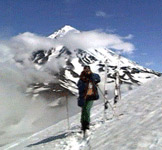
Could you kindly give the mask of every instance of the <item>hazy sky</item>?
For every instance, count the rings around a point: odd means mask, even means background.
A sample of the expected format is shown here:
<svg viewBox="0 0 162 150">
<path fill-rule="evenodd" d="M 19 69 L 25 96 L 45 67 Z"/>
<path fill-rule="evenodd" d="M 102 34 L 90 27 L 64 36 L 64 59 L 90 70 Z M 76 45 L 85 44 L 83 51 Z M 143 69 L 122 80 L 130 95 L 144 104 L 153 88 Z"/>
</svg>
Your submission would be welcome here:
<svg viewBox="0 0 162 150">
<path fill-rule="evenodd" d="M 19 34 L 19 33 L 30 32 L 38 34 L 42 36 L 47 36 L 59 29 L 65 25 L 70 25 L 79 30 L 85 31 L 94 30 L 98 29 L 103 31 L 103 32 L 116 34 L 124 37 L 128 36 L 129 40 L 135 47 L 133 54 L 126 56 L 144 66 L 162 72 L 162 40 L 162 0 L 0 0 L 0 39 L 6 39 Z"/>
</svg>

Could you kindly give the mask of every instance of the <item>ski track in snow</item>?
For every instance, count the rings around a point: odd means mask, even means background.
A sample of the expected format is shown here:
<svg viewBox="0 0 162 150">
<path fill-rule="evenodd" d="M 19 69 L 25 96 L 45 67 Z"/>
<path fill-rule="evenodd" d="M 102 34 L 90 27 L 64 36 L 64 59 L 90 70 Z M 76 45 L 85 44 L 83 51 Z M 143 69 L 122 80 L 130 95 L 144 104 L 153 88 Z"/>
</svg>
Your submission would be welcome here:
<svg viewBox="0 0 162 150">
<path fill-rule="evenodd" d="M 66 150 L 89 150 L 87 149 L 96 150 L 154 150 L 162 150 L 162 102 L 161 98 L 162 90 L 162 78 L 159 78 L 148 83 L 128 93 L 123 96 L 121 101 L 117 103 L 115 114 L 124 114 L 114 118 L 110 107 L 107 111 L 107 117 L 110 119 L 102 123 L 103 115 L 103 103 L 93 107 L 91 117 L 92 124 L 88 141 L 82 139 L 82 135 L 76 132 L 79 130 L 80 126 L 79 124 L 80 114 L 78 114 L 70 118 L 71 126 L 71 130 L 69 131 L 66 129 L 67 123 L 66 119 L 60 122 L 21 141 L 16 142 L 1 148 L 4 150 Z M 71 133 L 72 130 L 75 133 Z"/>
</svg>

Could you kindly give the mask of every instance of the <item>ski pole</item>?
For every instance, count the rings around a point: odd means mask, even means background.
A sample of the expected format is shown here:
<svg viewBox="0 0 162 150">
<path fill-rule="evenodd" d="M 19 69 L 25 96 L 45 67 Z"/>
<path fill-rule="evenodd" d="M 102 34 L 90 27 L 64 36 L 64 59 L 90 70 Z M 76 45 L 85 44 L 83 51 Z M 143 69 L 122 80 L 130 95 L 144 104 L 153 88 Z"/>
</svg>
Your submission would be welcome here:
<svg viewBox="0 0 162 150">
<path fill-rule="evenodd" d="M 65 93 L 66 100 L 66 104 L 67 116 L 67 120 L 68 130 L 70 130 L 70 126 L 69 115 L 68 102 L 68 95 L 69 94 Z"/>
<path fill-rule="evenodd" d="M 118 117 L 119 115 L 115 113 L 115 110 L 114 109 L 108 100 L 105 102 L 110 105 L 108 106 L 112 107 L 111 108 L 113 112 L 113 116 L 114 116 Z M 98 87 L 99 90 L 104 98 L 106 99 L 106 97 L 104 97 L 104 95 L 100 88 Z M 104 118 L 105 116 L 105 111 L 104 113 Z M 105 118 L 104 119 L 105 121 Z"/>
<path fill-rule="evenodd" d="M 119 101 L 121 101 L 121 97 L 120 84 L 120 79 L 119 72 L 117 72 L 117 80 L 118 78 L 117 85 L 118 83 L 117 88 L 118 86 L 117 90 L 118 90 Z"/>
<path fill-rule="evenodd" d="M 104 95 L 101 89 L 98 87 L 99 90 L 106 101 L 106 104 L 107 102 L 113 111 L 114 111 L 113 107 L 112 106 L 105 96 Z"/>
<path fill-rule="evenodd" d="M 118 67 L 117 72 L 117 77 L 118 83 L 117 81 L 118 87 L 118 91 L 119 101 L 121 101 L 121 97 L 120 84 L 120 77 L 119 73 L 120 69 L 120 60 L 121 56 L 119 51 L 118 56 L 118 64 L 117 69 Z"/>
<path fill-rule="evenodd" d="M 104 121 L 105 119 L 106 113 L 105 115 L 107 107 L 106 97 L 106 93 L 107 89 L 106 90 L 107 77 L 107 66 L 108 60 L 106 58 L 105 63 L 105 74 L 104 87 L 104 96 L 103 94 L 104 98 Z M 102 91 L 101 90 L 101 92 L 102 92 Z"/>
</svg>

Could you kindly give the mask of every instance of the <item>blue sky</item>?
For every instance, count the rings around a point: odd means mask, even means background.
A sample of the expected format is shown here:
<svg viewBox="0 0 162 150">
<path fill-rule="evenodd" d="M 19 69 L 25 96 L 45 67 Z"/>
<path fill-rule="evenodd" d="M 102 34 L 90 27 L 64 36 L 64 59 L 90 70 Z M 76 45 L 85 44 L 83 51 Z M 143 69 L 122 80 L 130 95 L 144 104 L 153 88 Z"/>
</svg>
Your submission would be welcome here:
<svg viewBox="0 0 162 150">
<path fill-rule="evenodd" d="M 162 0 L 0 0 L 0 38 L 5 39 L 16 35 L 20 33 L 29 32 L 35 33 L 41 35 L 47 36 L 67 24 L 72 26 L 79 30 L 87 31 L 89 30 L 100 29 L 105 32 L 110 33 L 117 34 L 121 36 L 126 36 L 131 35 L 134 37 L 128 41 L 135 45 L 135 52 L 131 55 L 127 55 L 129 58 L 146 67 L 162 72 L 162 16 Z"/>
</svg>

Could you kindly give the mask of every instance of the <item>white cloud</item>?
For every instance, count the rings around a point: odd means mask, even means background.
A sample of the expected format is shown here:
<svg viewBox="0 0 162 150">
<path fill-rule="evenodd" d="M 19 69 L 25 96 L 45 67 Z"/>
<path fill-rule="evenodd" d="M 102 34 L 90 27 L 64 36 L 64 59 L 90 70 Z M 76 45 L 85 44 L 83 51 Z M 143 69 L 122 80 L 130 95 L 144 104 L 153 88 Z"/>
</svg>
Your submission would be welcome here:
<svg viewBox="0 0 162 150">
<path fill-rule="evenodd" d="M 46 102 L 42 98 L 38 98 L 37 101 L 33 102 L 31 97 L 26 97 L 26 90 L 29 85 L 35 83 L 43 83 L 53 81 L 53 82 L 57 81 L 54 76 L 45 71 L 36 70 L 33 63 L 30 59 L 33 51 L 41 49 L 48 49 L 52 47 L 57 46 L 57 42 L 48 38 L 40 36 L 27 32 L 14 37 L 9 40 L 0 41 L 0 94 L 0 115 L 1 113 L 0 120 L 1 124 L 0 125 L 0 132 L 4 130 L 8 134 L 9 127 L 17 126 L 26 116 L 26 114 L 36 112 L 33 106 L 34 102 L 38 107 L 37 111 L 39 111 L 42 106 Z M 23 61 L 23 66 L 15 62 L 15 58 Z M 32 114 L 29 119 L 31 121 L 24 122 L 27 123 L 32 124 L 31 120 L 39 118 L 40 116 L 34 119 Z M 31 132 L 34 128 L 34 126 L 31 126 Z M 57 72 L 56 68 L 52 68 Z M 12 134 L 13 132 L 16 130 L 12 130 Z M 18 133 L 17 129 L 15 133 Z M 42 104 L 38 103 L 42 102 Z M 20 127 L 24 127 L 23 125 Z"/>
<path fill-rule="evenodd" d="M 31 56 L 32 52 L 36 51 L 37 50 L 49 50 L 50 48 L 55 47 L 58 45 L 58 42 L 54 40 L 47 38 L 48 37 L 39 36 L 35 34 L 29 32 L 25 32 L 25 33 L 17 35 L 18 36 L 13 37 L 9 40 L 8 40 L 1 42 L 0 47 L 0 62 L 3 62 L 9 60 L 11 61 L 12 58 L 20 60 L 20 61 L 23 60 L 23 62 L 30 66 L 30 62 L 29 59 Z"/>
<path fill-rule="evenodd" d="M 147 66 L 151 66 L 155 63 L 153 62 L 146 62 L 145 65 Z"/>
<path fill-rule="evenodd" d="M 19 60 L 24 62 L 27 68 L 29 68 L 33 65 L 30 64 L 32 63 L 29 59 L 34 51 L 39 50 L 48 50 L 53 47 L 55 47 L 59 45 L 63 45 L 67 47 L 72 50 L 79 48 L 83 49 L 104 47 L 125 53 L 132 53 L 135 48 L 133 44 L 129 42 L 125 41 L 125 39 L 127 40 L 132 38 L 134 36 L 130 35 L 126 36 L 127 37 L 122 37 L 116 34 L 108 34 L 99 30 L 92 30 L 94 31 L 74 32 L 70 32 L 63 37 L 56 40 L 34 34 L 29 32 L 23 33 L 11 38 L 10 40 L 6 41 L 1 41 L 0 48 L 0 62 L 10 61 L 11 62 L 15 59 Z"/>
<path fill-rule="evenodd" d="M 133 38 L 134 36 L 131 34 L 127 35 L 129 36 L 123 37 L 123 39 L 127 39 L 128 40 Z"/>
<path fill-rule="evenodd" d="M 44 82 L 49 81 L 53 79 L 53 77 L 47 72 L 40 71 L 35 68 L 33 63 L 30 58 L 31 58 L 33 52 L 37 50 L 49 50 L 49 49 L 58 45 L 58 42 L 55 41 L 46 37 L 39 36 L 32 33 L 26 32 L 27 33 L 20 34 L 17 36 L 13 37 L 9 40 L 0 42 L 0 65 L 2 65 L 2 67 L 5 63 L 6 69 L 11 67 L 10 72 L 14 72 L 12 70 L 14 70 L 15 75 L 13 81 L 22 81 L 17 85 L 24 86 L 24 90 L 26 88 L 25 85 L 26 87 L 29 83 L 38 82 Z M 15 60 L 24 62 L 23 63 L 23 66 L 22 66 L 16 62 L 15 61 Z M 58 71 L 58 68 L 53 68 L 53 71 Z M 26 76 L 23 75 L 25 74 Z M 0 74 L 1 76 L 1 72 Z"/>
<path fill-rule="evenodd" d="M 12 58 L 13 56 L 11 53 L 10 48 L 2 41 L 1 40 L 0 49 L 0 63 L 8 60 Z"/>
<path fill-rule="evenodd" d="M 103 47 L 117 50 L 118 51 L 125 53 L 129 53 L 129 54 L 133 52 L 135 48 L 133 44 L 128 42 L 126 42 L 124 41 L 125 37 L 122 37 L 118 35 L 114 34 L 109 34 L 102 32 L 98 30 L 93 30 L 95 31 L 86 31 L 78 33 L 73 33 L 71 32 L 67 34 L 62 38 L 58 39 L 60 43 L 66 46 L 71 49 L 75 49 L 80 48 L 84 49 L 93 48 L 98 48 Z"/>
<path fill-rule="evenodd" d="M 101 11 L 97 11 L 96 14 L 97 17 L 106 17 L 107 15 L 105 12 Z"/>
<path fill-rule="evenodd" d="M 16 51 L 26 52 L 30 52 L 38 49 L 49 49 L 49 48 L 57 46 L 57 45 L 56 41 L 53 40 L 46 37 L 40 36 L 37 35 L 29 32 L 24 32 L 26 33 L 20 34 L 19 35 L 14 37 L 10 40 L 8 44 L 9 44 L 9 46 L 13 48 Z"/>
</svg>

